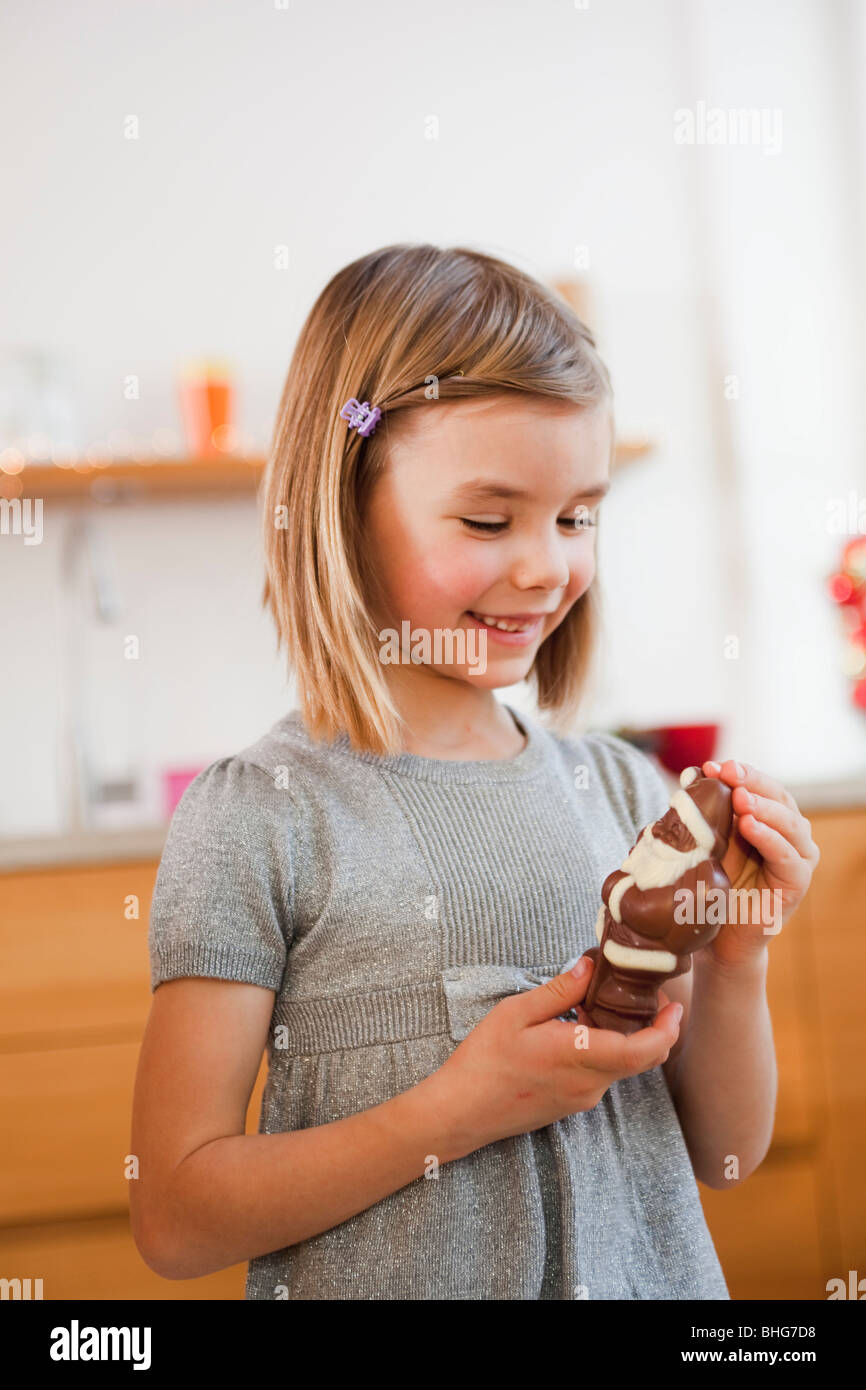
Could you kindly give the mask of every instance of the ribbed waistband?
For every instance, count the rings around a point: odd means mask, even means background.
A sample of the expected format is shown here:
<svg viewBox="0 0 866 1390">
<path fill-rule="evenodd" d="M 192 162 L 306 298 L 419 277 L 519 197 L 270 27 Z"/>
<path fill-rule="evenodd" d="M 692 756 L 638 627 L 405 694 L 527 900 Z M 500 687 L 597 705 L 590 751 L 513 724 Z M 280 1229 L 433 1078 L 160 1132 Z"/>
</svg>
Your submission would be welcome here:
<svg viewBox="0 0 866 1390">
<path fill-rule="evenodd" d="M 325 998 L 279 998 L 272 1021 L 275 1051 L 287 1056 L 304 1055 L 443 1034 L 458 1042 L 467 1035 L 498 1001 L 514 993 L 535 988 L 573 965 L 579 957 L 575 955 L 565 962 L 526 965 L 492 964 L 454 966 L 443 970 L 436 979 L 373 991 L 343 994 Z"/>
<path fill-rule="evenodd" d="M 442 981 L 438 980 L 366 993 L 311 999 L 282 999 L 275 1010 L 272 1023 L 275 1037 L 275 1051 L 284 1055 L 301 1055 L 449 1033 L 449 1015 Z"/>
</svg>

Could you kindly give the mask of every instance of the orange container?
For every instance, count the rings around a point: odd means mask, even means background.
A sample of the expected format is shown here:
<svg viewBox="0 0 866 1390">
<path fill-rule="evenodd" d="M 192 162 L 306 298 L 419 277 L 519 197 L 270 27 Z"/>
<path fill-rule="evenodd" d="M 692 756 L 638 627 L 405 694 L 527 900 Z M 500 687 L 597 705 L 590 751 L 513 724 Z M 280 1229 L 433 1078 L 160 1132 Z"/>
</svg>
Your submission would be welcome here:
<svg viewBox="0 0 866 1390">
<path fill-rule="evenodd" d="M 231 371 L 225 363 L 206 360 L 190 364 L 183 370 L 179 384 L 180 406 L 188 454 L 193 457 L 212 457 L 231 453 L 234 446 L 233 421 L 235 394 Z"/>
</svg>

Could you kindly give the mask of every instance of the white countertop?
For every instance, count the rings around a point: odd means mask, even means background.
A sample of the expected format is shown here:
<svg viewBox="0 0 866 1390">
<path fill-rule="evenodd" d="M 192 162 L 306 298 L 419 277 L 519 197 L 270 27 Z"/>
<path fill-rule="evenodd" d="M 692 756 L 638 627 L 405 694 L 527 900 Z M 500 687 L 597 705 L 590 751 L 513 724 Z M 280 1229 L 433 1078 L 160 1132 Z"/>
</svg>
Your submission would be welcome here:
<svg viewBox="0 0 866 1390">
<path fill-rule="evenodd" d="M 96 864 L 143 859 L 160 859 L 168 829 L 167 823 L 108 831 L 97 831 L 14 838 L 0 838 L 0 874 L 41 866 L 50 867 L 91 863 Z"/>
<path fill-rule="evenodd" d="M 791 794 L 804 814 L 814 811 L 866 807 L 866 774 L 849 779 L 805 784 L 786 784 L 786 788 Z"/>
</svg>

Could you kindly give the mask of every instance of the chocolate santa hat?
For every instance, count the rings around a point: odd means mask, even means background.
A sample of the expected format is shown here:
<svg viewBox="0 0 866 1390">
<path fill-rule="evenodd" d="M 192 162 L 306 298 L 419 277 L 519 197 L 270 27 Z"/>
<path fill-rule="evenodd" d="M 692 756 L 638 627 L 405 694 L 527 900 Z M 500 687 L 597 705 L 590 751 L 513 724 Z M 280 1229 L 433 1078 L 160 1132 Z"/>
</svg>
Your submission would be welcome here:
<svg viewBox="0 0 866 1390">
<path fill-rule="evenodd" d="M 680 789 L 671 797 L 671 805 L 677 812 L 698 845 L 705 849 L 711 858 L 721 859 L 727 848 L 733 822 L 731 788 L 718 778 L 704 776 L 699 766 L 689 766 L 680 774 Z"/>
</svg>

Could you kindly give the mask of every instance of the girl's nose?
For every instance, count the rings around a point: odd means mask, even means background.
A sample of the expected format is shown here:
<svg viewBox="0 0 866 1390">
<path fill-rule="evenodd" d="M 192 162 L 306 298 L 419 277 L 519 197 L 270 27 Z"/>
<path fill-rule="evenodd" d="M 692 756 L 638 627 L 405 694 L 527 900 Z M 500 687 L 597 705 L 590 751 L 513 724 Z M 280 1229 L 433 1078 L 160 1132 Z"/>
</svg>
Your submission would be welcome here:
<svg viewBox="0 0 866 1390">
<path fill-rule="evenodd" d="M 516 589 L 541 588 L 553 590 L 567 587 L 571 578 L 570 568 L 561 546 L 555 540 L 549 544 L 538 541 L 534 543 L 528 542 L 515 559 L 511 568 L 511 579 Z"/>
</svg>

